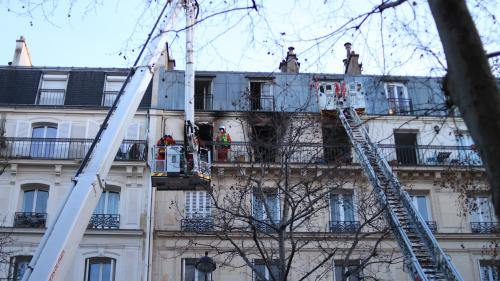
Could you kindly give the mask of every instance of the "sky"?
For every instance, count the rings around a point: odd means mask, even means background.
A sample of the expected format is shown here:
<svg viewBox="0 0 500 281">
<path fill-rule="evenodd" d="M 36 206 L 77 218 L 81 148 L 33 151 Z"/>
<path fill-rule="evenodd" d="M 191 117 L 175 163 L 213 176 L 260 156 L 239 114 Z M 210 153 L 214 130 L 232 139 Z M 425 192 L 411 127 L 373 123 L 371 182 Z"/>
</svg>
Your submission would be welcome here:
<svg viewBox="0 0 500 281">
<path fill-rule="evenodd" d="M 432 20 L 425 6 L 420 3 L 418 7 L 402 6 L 398 11 L 388 10 L 383 16 L 374 15 L 364 22 L 360 30 L 338 28 L 354 17 L 368 11 L 377 3 L 371 0 L 353 1 L 278 0 L 268 1 L 258 0 L 258 11 L 246 9 L 213 15 L 218 12 L 237 7 L 245 7 L 252 3 L 248 0 L 199 0 L 200 12 L 198 17 L 201 21 L 195 27 L 195 69 L 200 70 L 248 71 L 277 71 L 279 63 L 285 56 L 288 46 L 295 46 L 301 66 L 301 72 L 341 73 L 343 69 L 342 60 L 346 55 L 343 43 L 352 41 L 354 50 L 359 54 L 365 73 L 378 74 L 423 75 L 439 75 L 443 61 L 441 48 Z M 33 63 L 36 66 L 126 67 L 133 65 L 139 47 L 146 37 L 163 4 L 155 1 L 135 0 L 71 0 L 67 1 L 29 0 L 0 0 L 0 22 L 1 26 L 0 65 L 5 65 L 12 60 L 16 39 L 23 35 L 26 39 Z M 169 44 L 178 69 L 184 69 L 184 32 L 185 20 L 182 14 L 169 34 Z M 498 24 L 489 24 L 489 20 L 480 20 L 478 26 L 484 26 L 485 46 L 493 51 L 500 50 L 498 36 Z M 499 11 L 493 9 L 492 14 L 500 16 Z"/>
</svg>

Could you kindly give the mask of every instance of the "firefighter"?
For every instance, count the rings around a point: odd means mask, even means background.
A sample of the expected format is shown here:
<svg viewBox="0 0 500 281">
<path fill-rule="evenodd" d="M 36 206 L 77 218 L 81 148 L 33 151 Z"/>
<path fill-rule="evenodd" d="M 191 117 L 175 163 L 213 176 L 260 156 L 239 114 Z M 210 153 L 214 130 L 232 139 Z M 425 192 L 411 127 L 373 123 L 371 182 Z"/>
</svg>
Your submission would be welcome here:
<svg viewBox="0 0 500 281">
<path fill-rule="evenodd" d="M 219 133 L 216 138 L 217 152 L 219 161 L 224 161 L 224 162 L 228 160 L 228 153 L 231 147 L 231 139 L 230 135 L 226 132 L 226 127 L 221 125 L 219 128 Z"/>
<path fill-rule="evenodd" d="M 172 136 L 171 137 L 171 133 L 168 133 L 158 140 L 157 144 L 158 148 L 158 152 L 157 159 L 160 160 L 165 160 L 165 156 L 166 148 L 164 147 L 171 145 L 175 145 L 176 143 Z"/>
</svg>

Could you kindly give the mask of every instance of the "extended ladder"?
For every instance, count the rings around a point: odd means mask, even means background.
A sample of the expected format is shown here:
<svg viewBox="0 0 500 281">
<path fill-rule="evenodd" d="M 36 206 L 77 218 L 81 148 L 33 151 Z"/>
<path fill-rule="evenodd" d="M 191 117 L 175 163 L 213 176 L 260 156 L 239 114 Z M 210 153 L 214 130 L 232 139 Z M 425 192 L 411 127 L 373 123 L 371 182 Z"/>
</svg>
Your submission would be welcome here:
<svg viewBox="0 0 500 281">
<path fill-rule="evenodd" d="M 439 245 L 428 226 L 419 213 L 412 205 L 410 197 L 393 173 L 385 158 L 381 156 L 376 144 L 372 143 L 366 130 L 361 120 L 353 108 L 349 107 L 344 109 L 337 109 L 338 115 L 349 136 L 362 166 L 371 184 L 377 193 L 380 206 L 385 209 L 384 215 L 405 257 L 405 263 L 413 279 L 422 281 L 429 280 L 464 280 Z"/>
</svg>

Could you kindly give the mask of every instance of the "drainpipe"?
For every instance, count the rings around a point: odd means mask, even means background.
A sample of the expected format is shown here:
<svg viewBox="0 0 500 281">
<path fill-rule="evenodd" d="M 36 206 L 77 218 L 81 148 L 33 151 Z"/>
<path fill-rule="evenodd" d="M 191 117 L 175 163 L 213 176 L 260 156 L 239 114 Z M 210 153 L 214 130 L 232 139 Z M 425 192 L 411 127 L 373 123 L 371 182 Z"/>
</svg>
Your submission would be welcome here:
<svg viewBox="0 0 500 281">
<path fill-rule="evenodd" d="M 143 275 L 144 277 L 143 281 L 148 281 L 152 280 L 151 277 L 153 246 L 154 222 L 154 208 L 155 208 L 154 204 L 155 200 L 156 188 L 152 186 L 151 177 L 148 183 L 148 193 L 147 216 L 147 221 L 146 230 L 144 258 L 142 259 L 145 261 L 144 266 L 144 271 Z"/>
</svg>

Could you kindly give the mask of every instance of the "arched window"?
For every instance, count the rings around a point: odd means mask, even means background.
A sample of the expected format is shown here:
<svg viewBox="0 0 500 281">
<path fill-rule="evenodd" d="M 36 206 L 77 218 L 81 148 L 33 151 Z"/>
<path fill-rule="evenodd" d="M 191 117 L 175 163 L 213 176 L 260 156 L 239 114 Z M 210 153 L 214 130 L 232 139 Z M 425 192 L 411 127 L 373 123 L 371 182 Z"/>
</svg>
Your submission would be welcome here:
<svg viewBox="0 0 500 281">
<path fill-rule="evenodd" d="M 40 124 L 38 125 L 34 125 L 32 129 L 32 141 L 31 145 L 30 156 L 34 158 L 51 158 L 54 156 L 55 148 L 56 144 L 55 139 L 57 136 L 57 125 L 53 124 Z"/>
<path fill-rule="evenodd" d="M 86 259 L 85 274 L 85 281 L 115 281 L 115 270 L 116 260 L 111 258 L 105 257 L 94 257 Z"/>
<path fill-rule="evenodd" d="M 18 281 L 22 280 L 22 278 L 31 260 L 32 256 L 25 256 L 21 255 L 19 256 L 15 256 L 11 258 L 10 266 L 9 275 L 10 278 L 8 280 Z"/>
<path fill-rule="evenodd" d="M 20 212 L 16 212 L 14 222 L 14 227 L 45 227 L 45 224 L 47 216 L 47 204 L 49 193 L 46 187 L 29 187 L 24 189 L 23 188 L 22 203 Z"/>
<path fill-rule="evenodd" d="M 120 225 L 119 205 L 120 197 L 119 188 L 112 187 L 108 187 L 107 186 L 108 190 L 103 191 L 89 223 L 88 228 L 97 229 L 118 229 Z"/>
</svg>

